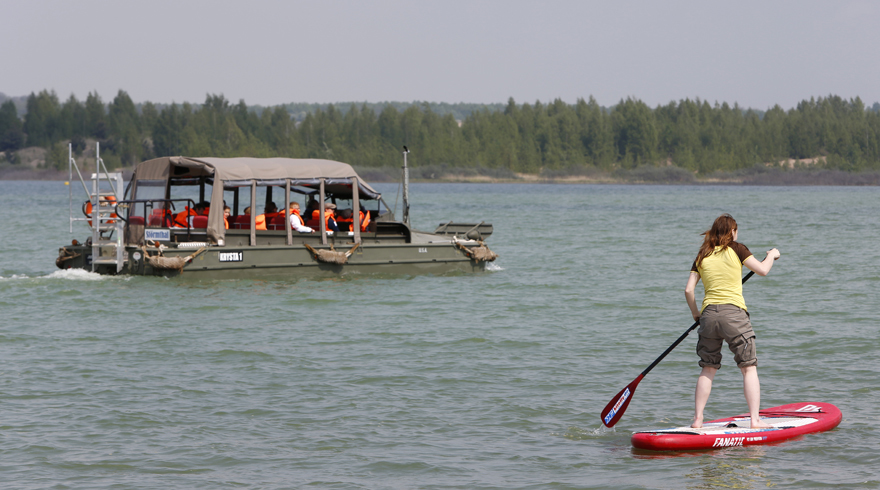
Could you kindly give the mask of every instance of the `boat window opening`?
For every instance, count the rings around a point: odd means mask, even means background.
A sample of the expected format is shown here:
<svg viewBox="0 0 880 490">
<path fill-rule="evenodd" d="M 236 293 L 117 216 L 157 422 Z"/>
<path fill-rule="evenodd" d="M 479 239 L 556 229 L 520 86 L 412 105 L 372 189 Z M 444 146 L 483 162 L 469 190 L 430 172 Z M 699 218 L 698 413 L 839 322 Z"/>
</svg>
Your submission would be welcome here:
<svg viewBox="0 0 880 490">
<path fill-rule="evenodd" d="M 256 190 L 256 199 L 257 209 L 251 213 L 257 215 L 266 213 L 266 207 L 271 201 L 271 191 L 269 191 L 270 187 L 257 185 Z"/>
<path fill-rule="evenodd" d="M 239 187 L 240 199 L 242 209 L 238 212 L 237 216 L 244 216 L 252 214 L 251 207 L 252 198 L 251 197 L 252 192 L 252 188 L 249 184 L 247 187 Z"/>
<path fill-rule="evenodd" d="M 214 204 L 211 200 L 213 195 L 213 185 L 203 182 L 200 188 L 200 202 L 208 202 L 212 208 Z M 222 212 L 222 203 L 217 203 L 220 207 Z"/>
<path fill-rule="evenodd" d="M 278 207 L 278 204 L 273 197 L 276 193 L 273 192 L 275 188 L 274 186 L 266 186 L 266 192 L 264 204 L 264 214 L 269 208 L 270 203 L 274 205 L 277 211 Z M 281 189 L 281 195 L 283 199 L 283 186 Z"/>
<path fill-rule="evenodd" d="M 153 199 L 165 199 L 166 180 L 139 180 L 135 189 L 135 195 L 130 199 L 140 199 L 144 200 Z M 145 203 L 134 203 L 129 210 L 128 217 L 145 217 L 147 211 Z M 151 208 L 154 209 L 159 208 L 162 206 L 154 204 Z"/>
<path fill-rule="evenodd" d="M 196 203 L 200 203 L 200 187 L 196 178 L 192 183 L 188 182 L 182 185 L 179 183 L 178 179 L 172 179 L 169 188 L 169 199 L 175 200 L 174 204 L 175 208 L 172 212 L 177 213 L 184 211 L 188 204 L 176 201 L 182 199 L 188 199 Z"/>
<path fill-rule="evenodd" d="M 161 226 L 162 222 L 161 218 L 165 204 L 161 201 L 154 202 L 149 205 L 143 202 L 134 203 L 129 212 L 129 216 L 145 217 L 149 226 Z M 150 186 L 144 187 L 139 184 L 136 191 L 138 200 L 153 200 L 151 199 L 161 200 L 165 199 L 165 187 L 160 187 Z"/>
<path fill-rule="evenodd" d="M 224 188 L 223 198 L 225 205 L 230 207 L 231 213 L 234 217 L 235 210 L 235 206 L 237 206 L 237 189 L 232 190 L 227 188 Z"/>
</svg>

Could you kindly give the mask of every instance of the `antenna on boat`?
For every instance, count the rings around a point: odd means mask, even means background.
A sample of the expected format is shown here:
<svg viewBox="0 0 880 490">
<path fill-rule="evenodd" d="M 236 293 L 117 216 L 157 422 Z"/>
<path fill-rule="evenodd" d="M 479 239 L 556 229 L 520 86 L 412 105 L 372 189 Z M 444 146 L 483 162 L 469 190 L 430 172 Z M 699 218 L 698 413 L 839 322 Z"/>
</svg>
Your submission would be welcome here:
<svg viewBox="0 0 880 490">
<path fill-rule="evenodd" d="M 403 157 L 404 161 L 403 168 L 403 217 L 402 221 L 408 226 L 410 225 L 409 212 L 409 200 L 408 196 L 409 174 L 407 164 L 407 155 L 409 151 L 406 146 L 403 146 Z"/>
</svg>

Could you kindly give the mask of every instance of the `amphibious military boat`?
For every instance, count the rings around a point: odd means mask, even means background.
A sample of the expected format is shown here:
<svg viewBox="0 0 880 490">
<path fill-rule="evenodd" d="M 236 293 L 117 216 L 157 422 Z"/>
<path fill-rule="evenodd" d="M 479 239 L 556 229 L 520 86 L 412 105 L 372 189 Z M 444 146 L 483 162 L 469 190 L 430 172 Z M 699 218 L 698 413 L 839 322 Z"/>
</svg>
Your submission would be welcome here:
<svg viewBox="0 0 880 490">
<path fill-rule="evenodd" d="M 92 235 L 83 243 L 76 240 L 60 249 L 56 264 L 61 269 L 79 268 L 99 273 L 156 276 L 183 276 L 201 279 L 292 277 L 370 273 L 412 274 L 481 271 L 497 257 L 483 242 L 494 232 L 491 224 L 445 222 L 432 232 L 415 230 L 409 224 L 408 176 L 404 151 L 403 220 L 397 220 L 380 195 L 346 163 L 319 159 L 263 158 L 220 158 L 162 157 L 139 163 L 125 189 L 122 173 L 109 173 L 98 155 L 96 172 L 86 180 L 70 155 L 71 185 L 75 171 L 89 200 L 81 205 L 85 217 L 76 216 L 79 206 L 71 194 L 70 233 L 77 221 L 87 222 Z M 298 202 L 306 211 L 301 218 L 315 230 L 309 234 L 293 230 L 284 211 L 291 208 L 291 202 Z M 334 207 L 339 231 L 329 230 L 329 220 L 321 219 Z M 264 213 L 258 213 L 258 194 Z"/>
</svg>

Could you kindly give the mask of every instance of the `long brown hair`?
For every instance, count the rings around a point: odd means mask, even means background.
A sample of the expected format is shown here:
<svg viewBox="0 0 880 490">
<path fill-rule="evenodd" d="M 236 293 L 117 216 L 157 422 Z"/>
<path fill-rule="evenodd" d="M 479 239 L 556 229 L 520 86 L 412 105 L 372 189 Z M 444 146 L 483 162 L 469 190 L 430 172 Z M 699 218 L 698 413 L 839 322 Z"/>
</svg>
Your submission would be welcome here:
<svg viewBox="0 0 880 490">
<path fill-rule="evenodd" d="M 716 247 L 721 247 L 720 250 L 723 250 L 733 242 L 733 233 L 738 229 L 735 219 L 729 214 L 725 213 L 717 218 L 710 229 L 702 233 L 704 240 L 700 248 L 696 261 L 698 268 L 704 258 L 714 253 Z"/>
</svg>

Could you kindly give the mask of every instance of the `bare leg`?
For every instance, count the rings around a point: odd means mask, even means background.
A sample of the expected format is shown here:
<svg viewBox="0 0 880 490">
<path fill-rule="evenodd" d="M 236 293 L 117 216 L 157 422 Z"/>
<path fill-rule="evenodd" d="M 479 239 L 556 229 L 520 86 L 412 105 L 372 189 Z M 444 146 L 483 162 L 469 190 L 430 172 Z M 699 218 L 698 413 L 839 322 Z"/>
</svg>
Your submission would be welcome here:
<svg viewBox="0 0 880 490">
<path fill-rule="evenodd" d="M 748 366 L 742 368 L 744 392 L 748 407 L 751 420 L 751 428 L 770 428 L 772 426 L 761 421 L 759 416 L 760 402 L 760 384 L 756 366 Z"/>
<path fill-rule="evenodd" d="M 695 391 L 695 409 L 694 420 L 691 427 L 696 428 L 702 427 L 703 419 L 703 411 L 708 401 L 711 390 L 714 377 L 717 372 L 717 368 L 707 367 L 703 367 L 698 379 Z"/>
</svg>

